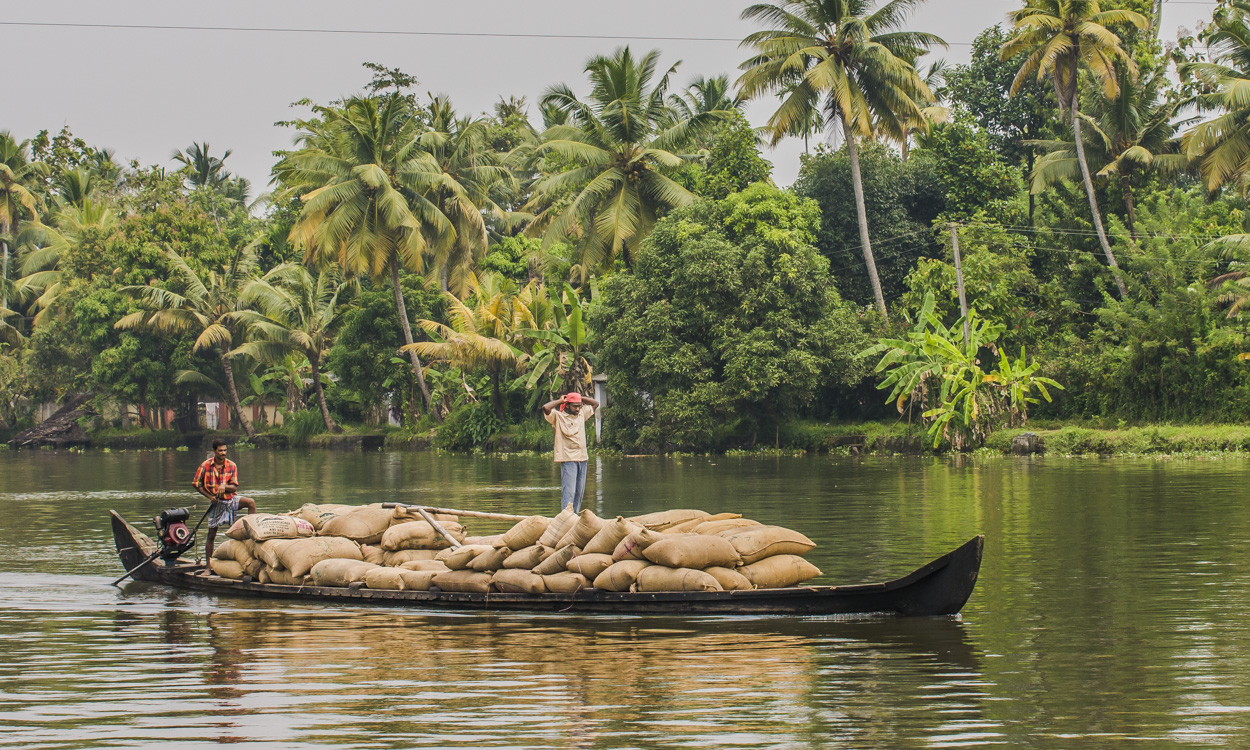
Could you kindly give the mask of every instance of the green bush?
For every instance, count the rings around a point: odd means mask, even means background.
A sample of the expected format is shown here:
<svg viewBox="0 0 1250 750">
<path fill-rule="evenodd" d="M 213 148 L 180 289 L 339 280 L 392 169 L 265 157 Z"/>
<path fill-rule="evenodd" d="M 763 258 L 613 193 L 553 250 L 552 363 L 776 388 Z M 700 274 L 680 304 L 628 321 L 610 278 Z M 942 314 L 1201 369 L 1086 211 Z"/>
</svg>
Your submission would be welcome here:
<svg viewBox="0 0 1250 750">
<path fill-rule="evenodd" d="M 285 415 L 281 432 L 286 433 L 290 446 L 299 447 L 307 446 L 311 438 L 326 431 L 325 422 L 319 410 L 313 409 L 307 409 Z"/>
<path fill-rule="evenodd" d="M 449 414 L 435 436 L 432 444 L 437 448 L 447 450 L 471 450 L 478 447 L 502 428 L 502 423 L 494 412 L 492 405 L 486 401 L 466 405 Z"/>
</svg>

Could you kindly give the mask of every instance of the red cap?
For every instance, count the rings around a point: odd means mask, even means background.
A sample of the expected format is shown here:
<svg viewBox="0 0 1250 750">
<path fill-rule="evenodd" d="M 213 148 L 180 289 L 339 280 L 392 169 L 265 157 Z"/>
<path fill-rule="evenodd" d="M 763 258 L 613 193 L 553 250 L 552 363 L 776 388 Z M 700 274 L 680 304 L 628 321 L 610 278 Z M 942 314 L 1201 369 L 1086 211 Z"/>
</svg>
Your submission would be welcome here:
<svg viewBox="0 0 1250 750">
<path fill-rule="evenodd" d="M 582 401 L 582 397 L 580 393 L 575 392 L 571 392 L 565 396 L 565 402 L 568 403 L 580 404 Z"/>
</svg>

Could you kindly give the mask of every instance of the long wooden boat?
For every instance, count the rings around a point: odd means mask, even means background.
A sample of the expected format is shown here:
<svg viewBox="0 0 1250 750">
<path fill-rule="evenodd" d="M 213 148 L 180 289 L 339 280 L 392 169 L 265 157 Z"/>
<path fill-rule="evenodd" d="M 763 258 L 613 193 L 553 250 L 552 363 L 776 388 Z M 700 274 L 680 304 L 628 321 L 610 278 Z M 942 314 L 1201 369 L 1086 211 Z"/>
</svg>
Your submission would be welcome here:
<svg viewBox="0 0 1250 750">
<path fill-rule="evenodd" d="M 125 570 L 135 569 L 134 579 L 200 592 L 270 598 L 416 607 L 434 609 L 680 615 L 785 615 L 810 616 L 869 614 L 910 617 L 952 615 L 958 613 L 972 594 L 979 571 L 985 537 L 979 535 L 954 550 L 904 576 L 888 582 L 839 586 L 801 586 L 782 589 L 706 592 L 611 592 L 588 588 L 573 594 L 485 594 L 433 591 L 400 591 L 270 584 L 197 575 L 204 567 L 180 561 L 168 566 L 158 561 L 142 564 L 157 548 L 157 543 L 110 510 L 115 545 Z"/>
</svg>

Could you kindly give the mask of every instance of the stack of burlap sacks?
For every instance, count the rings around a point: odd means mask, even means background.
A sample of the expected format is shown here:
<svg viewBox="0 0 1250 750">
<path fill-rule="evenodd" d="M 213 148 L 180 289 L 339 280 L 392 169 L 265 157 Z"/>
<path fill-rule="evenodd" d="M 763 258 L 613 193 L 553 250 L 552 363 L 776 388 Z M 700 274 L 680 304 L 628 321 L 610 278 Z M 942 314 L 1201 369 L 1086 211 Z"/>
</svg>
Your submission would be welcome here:
<svg viewBox="0 0 1250 750">
<path fill-rule="evenodd" d="M 264 583 L 340 587 L 358 583 L 373 589 L 522 593 L 569 593 L 584 589 L 651 592 L 737 590 L 790 587 L 820 575 L 820 571 L 801 557 L 816 546 L 805 535 L 782 527 L 764 525 L 736 514 L 711 515 L 701 510 L 681 509 L 611 520 L 601 519 L 588 509 L 576 514 L 567 508 L 554 518 L 535 516 L 526 518 L 501 535 L 469 538 L 453 515 L 434 518 L 461 546 L 455 548 L 416 512 L 372 506 L 309 505 L 284 516 L 247 515 L 226 532 L 230 540 L 215 550 L 212 568 L 219 575 L 233 579 L 247 575 Z"/>
</svg>

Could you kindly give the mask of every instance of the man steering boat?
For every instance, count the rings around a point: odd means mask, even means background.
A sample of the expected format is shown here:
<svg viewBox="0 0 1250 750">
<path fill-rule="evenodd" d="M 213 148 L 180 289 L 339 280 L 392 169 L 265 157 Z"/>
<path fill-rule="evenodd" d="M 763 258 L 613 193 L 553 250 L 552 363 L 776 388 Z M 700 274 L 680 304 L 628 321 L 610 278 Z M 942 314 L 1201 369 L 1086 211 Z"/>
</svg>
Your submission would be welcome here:
<svg viewBox="0 0 1250 750">
<path fill-rule="evenodd" d="M 202 575 L 211 576 L 211 562 L 217 529 L 222 526 L 229 528 L 235 521 L 240 507 L 246 508 L 249 515 L 256 512 L 256 505 L 253 499 L 237 494 L 239 480 L 237 464 L 227 458 L 227 442 L 218 438 L 212 442 L 213 456 L 203 462 L 198 468 L 193 481 L 195 489 L 210 500 L 210 509 L 207 521 L 208 531 L 205 546 L 206 567 Z"/>
</svg>

